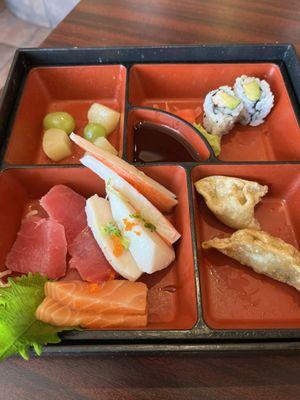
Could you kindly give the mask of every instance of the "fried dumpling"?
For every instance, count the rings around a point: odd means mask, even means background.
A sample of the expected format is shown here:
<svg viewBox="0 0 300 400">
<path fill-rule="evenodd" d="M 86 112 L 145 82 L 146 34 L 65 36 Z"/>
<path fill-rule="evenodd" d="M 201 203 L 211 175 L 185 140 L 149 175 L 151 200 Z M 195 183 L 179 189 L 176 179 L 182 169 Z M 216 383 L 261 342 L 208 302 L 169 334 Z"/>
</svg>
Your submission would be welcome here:
<svg viewBox="0 0 300 400">
<path fill-rule="evenodd" d="M 197 181 L 195 184 L 196 190 L 203 196 L 208 207 L 221 222 L 230 227 L 236 229 L 242 229 L 247 228 L 260 229 L 260 226 L 258 222 L 254 217 L 254 207 L 268 191 L 268 187 L 253 181 L 244 180 L 239 178 L 223 176 L 210 176 Z"/>
<path fill-rule="evenodd" d="M 242 264 L 253 268 L 253 270 L 294 287 L 300 291 L 300 253 L 296 248 L 280 239 L 265 232 L 253 229 L 245 229 L 237 231 L 227 238 L 214 238 L 201 244 L 204 249 L 214 248 L 226 255 L 238 261 Z"/>
</svg>

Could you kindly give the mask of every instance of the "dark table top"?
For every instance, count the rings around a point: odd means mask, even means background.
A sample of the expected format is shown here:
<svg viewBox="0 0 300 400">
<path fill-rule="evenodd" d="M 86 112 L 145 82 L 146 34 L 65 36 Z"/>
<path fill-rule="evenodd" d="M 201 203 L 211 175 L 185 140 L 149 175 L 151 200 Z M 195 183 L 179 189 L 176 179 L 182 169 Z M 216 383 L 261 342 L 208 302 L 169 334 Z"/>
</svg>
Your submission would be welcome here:
<svg viewBox="0 0 300 400">
<path fill-rule="evenodd" d="M 240 354 L 226 353 L 210 354 L 206 353 L 156 356 L 67 356 L 45 357 L 27 362 L 15 359 L 5 361 L 0 365 L 1 400 L 129 400 L 133 399 L 160 400 L 170 399 L 175 400 L 234 400 L 295 400 L 300 398 L 299 380 L 300 362 L 300 355 L 296 353 L 278 353 L 268 354 L 262 353 L 244 353 Z"/>
<path fill-rule="evenodd" d="M 261 43 L 266 42 L 293 43 L 300 54 L 300 0 L 183 0 L 83 0 L 50 35 L 45 42 L 45 46 L 50 47 L 144 45 L 163 44 L 232 43 Z"/>
<path fill-rule="evenodd" d="M 300 351 L 288 352 L 249 352 L 235 353 L 231 352 L 152 355 L 103 356 L 97 355 L 64 356 L 60 355 L 48 356 L 27 362 L 14 358 L 0 364 L 0 400 L 42 400 L 117 399 L 123 400 L 130 399 L 236 399 L 240 400 L 265 399 L 300 399 Z M 206 1 L 202 0 L 83 0 L 50 35 L 43 45 L 48 47 L 101 46 L 168 44 L 281 42 L 294 43 L 299 55 L 300 49 L 300 2 L 296 0 L 256 0 L 252 1 L 230 0 Z"/>
</svg>

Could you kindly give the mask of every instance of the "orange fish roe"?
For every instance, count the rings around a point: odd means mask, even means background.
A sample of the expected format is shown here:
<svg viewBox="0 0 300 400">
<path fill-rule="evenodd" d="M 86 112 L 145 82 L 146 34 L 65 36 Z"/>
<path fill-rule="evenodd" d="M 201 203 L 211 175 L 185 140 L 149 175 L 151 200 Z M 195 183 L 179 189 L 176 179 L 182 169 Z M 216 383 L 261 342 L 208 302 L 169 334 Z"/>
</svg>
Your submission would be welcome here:
<svg viewBox="0 0 300 400">
<path fill-rule="evenodd" d="M 137 236 L 141 236 L 141 232 L 139 231 L 134 231 L 134 232 Z"/>
<path fill-rule="evenodd" d="M 120 237 L 113 235 L 112 234 L 111 238 L 113 242 L 113 254 L 117 257 L 118 257 L 122 255 L 124 250 L 121 239 Z"/>
<path fill-rule="evenodd" d="M 133 222 L 128 221 L 128 219 L 126 218 L 122 220 L 124 221 L 123 222 L 125 227 L 125 231 L 131 231 L 137 224 Z"/>
</svg>

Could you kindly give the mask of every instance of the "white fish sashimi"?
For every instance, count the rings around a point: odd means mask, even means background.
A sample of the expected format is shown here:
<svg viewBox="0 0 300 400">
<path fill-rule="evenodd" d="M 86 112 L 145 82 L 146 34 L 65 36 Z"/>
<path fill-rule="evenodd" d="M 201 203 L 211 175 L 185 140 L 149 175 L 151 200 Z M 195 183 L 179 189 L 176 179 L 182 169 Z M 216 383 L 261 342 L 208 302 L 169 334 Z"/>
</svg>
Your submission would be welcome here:
<svg viewBox="0 0 300 400">
<path fill-rule="evenodd" d="M 174 227 L 164 216 L 151 202 L 129 183 L 94 157 L 90 155 L 86 155 L 79 161 L 95 173 L 107 183 L 110 182 L 113 187 L 124 194 L 132 206 L 139 211 L 142 216 L 156 227 L 156 231 L 167 243 L 172 244 L 178 240 L 181 235 Z"/>
<path fill-rule="evenodd" d="M 106 226 L 109 223 L 113 222 L 113 217 L 111 211 L 110 205 L 108 201 L 96 195 L 94 195 L 87 200 L 85 209 L 86 211 L 88 225 L 91 229 L 95 239 L 107 260 L 118 273 L 125 278 L 131 281 L 135 281 L 140 277 L 142 273 L 134 259 L 129 251 L 125 249 L 121 255 L 117 256 L 113 252 L 113 243 L 111 237 L 107 234 L 103 233 L 102 227 Z"/>
<path fill-rule="evenodd" d="M 119 228 L 122 233 L 129 241 L 129 249 L 140 270 L 149 274 L 150 274 L 163 269 L 170 265 L 175 260 L 175 253 L 173 248 L 165 243 L 163 239 L 158 234 L 147 227 L 145 221 L 135 217 L 136 211 L 123 196 L 114 189 L 108 188 L 107 192 L 111 207 L 112 215 Z"/>
</svg>

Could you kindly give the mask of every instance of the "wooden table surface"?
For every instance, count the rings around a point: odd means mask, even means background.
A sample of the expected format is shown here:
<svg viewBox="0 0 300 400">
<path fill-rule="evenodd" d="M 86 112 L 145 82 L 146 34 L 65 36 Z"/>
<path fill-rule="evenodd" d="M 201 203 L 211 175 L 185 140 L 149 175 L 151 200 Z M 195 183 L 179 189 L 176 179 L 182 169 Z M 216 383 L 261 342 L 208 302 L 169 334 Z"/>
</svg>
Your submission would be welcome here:
<svg viewBox="0 0 300 400">
<path fill-rule="evenodd" d="M 27 362 L 17 359 L 11 359 L 0 364 L 0 400 L 42 400 L 117 399 L 195 399 L 282 400 L 300 399 L 300 352 L 210 353 L 149 356 L 61 356 L 45 357 Z M 252 1 L 226 0 L 207 1 L 201 0 L 83 0 L 50 35 L 43 45 L 47 47 L 103 46 L 168 44 L 226 43 L 283 42 L 293 43 L 300 55 L 300 2 L 296 0 L 256 0 Z"/>
<path fill-rule="evenodd" d="M 82 0 L 74 10 L 50 35 L 44 43 L 46 47 L 102 46 L 172 44 L 223 43 L 252 43 L 273 42 L 293 43 L 300 55 L 300 0 L 183 0 Z"/>
</svg>

